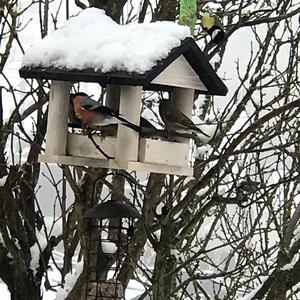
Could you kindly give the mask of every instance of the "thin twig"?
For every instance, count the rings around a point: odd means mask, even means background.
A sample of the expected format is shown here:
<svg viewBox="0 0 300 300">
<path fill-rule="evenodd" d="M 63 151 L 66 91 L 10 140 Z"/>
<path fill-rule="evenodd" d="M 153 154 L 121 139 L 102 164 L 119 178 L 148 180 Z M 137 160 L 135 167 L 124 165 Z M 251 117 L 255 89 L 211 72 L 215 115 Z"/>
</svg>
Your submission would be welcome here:
<svg viewBox="0 0 300 300">
<path fill-rule="evenodd" d="M 112 157 L 106 154 L 95 141 L 91 133 L 91 131 L 87 130 L 86 131 L 88 137 L 92 142 L 98 151 L 100 151 L 100 153 L 108 159 L 114 159 L 114 157 Z"/>
</svg>

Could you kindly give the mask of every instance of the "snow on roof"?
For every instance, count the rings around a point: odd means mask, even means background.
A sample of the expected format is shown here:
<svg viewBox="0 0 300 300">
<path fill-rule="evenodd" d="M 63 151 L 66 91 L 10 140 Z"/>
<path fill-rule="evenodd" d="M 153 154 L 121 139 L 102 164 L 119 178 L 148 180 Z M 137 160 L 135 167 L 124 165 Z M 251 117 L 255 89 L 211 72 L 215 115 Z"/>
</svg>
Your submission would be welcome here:
<svg viewBox="0 0 300 300">
<path fill-rule="evenodd" d="M 94 8 L 89 8 L 84 10 L 77 16 L 67 21 L 62 27 L 34 45 L 26 52 L 23 58 L 23 66 L 34 66 L 76 69 L 81 70 L 91 68 L 100 72 L 121 71 L 134 72 L 142 74 L 149 70 L 160 60 L 167 57 L 170 51 L 181 44 L 181 41 L 190 35 L 190 29 L 186 26 L 182 26 L 173 22 L 168 21 L 164 21 L 152 23 L 120 25 L 107 16 L 103 10 Z"/>
</svg>

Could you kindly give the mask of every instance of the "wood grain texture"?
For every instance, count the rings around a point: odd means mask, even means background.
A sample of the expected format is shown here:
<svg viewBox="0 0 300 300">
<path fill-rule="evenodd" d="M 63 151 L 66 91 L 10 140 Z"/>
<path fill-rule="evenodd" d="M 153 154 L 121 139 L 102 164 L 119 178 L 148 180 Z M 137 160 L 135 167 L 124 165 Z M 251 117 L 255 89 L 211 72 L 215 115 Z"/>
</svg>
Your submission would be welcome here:
<svg viewBox="0 0 300 300">
<path fill-rule="evenodd" d="M 50 98 L 49 107 L 47 128 L 46 139 L 46 154 L 53 155 L 64 155 L 66 151 L 68 122 L 69 104 L 70 90 L 71 84 L 68 82 L 56 81 L 52 81 L 51 86 Z"/>
</svg>

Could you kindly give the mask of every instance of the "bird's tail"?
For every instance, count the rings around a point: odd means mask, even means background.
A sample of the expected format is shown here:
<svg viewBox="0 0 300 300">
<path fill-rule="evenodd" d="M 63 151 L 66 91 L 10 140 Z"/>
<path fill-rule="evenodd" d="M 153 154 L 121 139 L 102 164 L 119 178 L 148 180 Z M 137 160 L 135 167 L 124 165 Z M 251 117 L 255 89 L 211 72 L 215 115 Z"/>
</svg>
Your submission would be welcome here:
<svg viewBox="0 0 300 300">
<path fill-rule="evenodd" d="M 197 134 L 201 134 L 209 138 L 211 138 L 211 136 L 202 131 L 197 125 L 193 126 L 188 127 L 192 130 L 191 131 Z"/>
<path fill-rule="evenodd" d="M 141 131 L 140 127 L 132 123 L 123 123 L 121 124 L 132 129 L 135 131 L 140 132 Z"/>
<path fill-rule="evenodd" d="M 134 130 L 135 131 L 140 132 L 141 130 L 141 128 L 137 125 L 130 122 L 124 118 L 123 118 L 120 116 L 116 117 L 121 121 L 120 123 L 125 126 Z"/>
</svg>

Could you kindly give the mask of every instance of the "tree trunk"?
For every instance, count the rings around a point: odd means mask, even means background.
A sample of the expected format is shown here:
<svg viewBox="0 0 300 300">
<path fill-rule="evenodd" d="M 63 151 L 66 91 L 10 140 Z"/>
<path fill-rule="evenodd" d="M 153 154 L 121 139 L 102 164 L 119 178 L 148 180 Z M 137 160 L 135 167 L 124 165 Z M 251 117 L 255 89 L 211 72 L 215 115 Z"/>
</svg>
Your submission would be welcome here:
<svg viewBox="0 0 300 300">
<path fill-rule="evenodd" d="M 115 22 L 120 23 L 120 19 L 123 12 L 123 8 L 127 1 L 128 0 L 120 0 L 116 1 L 106 0 L 89 0 L 90 6 L 105 10 L 105 11 L 109 17 L 110 16 Z"/>
<path fill-rule="evenodd" d="M 160 0 L 154 12 L 152 21 L 164 21 L 162 20 L 169 21 L 175 21 L 177 13 L 178 1 L 176 0 Z"/>
<path fill-rule="evenodd" d="M 165 275 L 172 271 L 176 267 L 177 261 L 175 256 L 171 254 L 171 249 L 174 249 L 175 238 L 177 231 L 177 227 L 173 219 L 166 215 L 161 221 L 161 233 L 160 240 L 157 251 L 154 269 L 153 280 L 153 300 L 169 299 L 170 295 L 176 286 L 175 277 L 176 273 L 169 276 Z"/>
<path fill-rule="evenodd" d="M 11 299 L 16 300 L 38 300 L 42 299 L 40 288 L 40 284 L 34 282 L 34 280 L 29 280 L 27 274 L 23 274 L 23 275 L 16 276 L 12 282 L 8 286 L 11 295 Z M 18 272 L 17 269 L 16 267 L 16 272 Z"/>
</svg>

